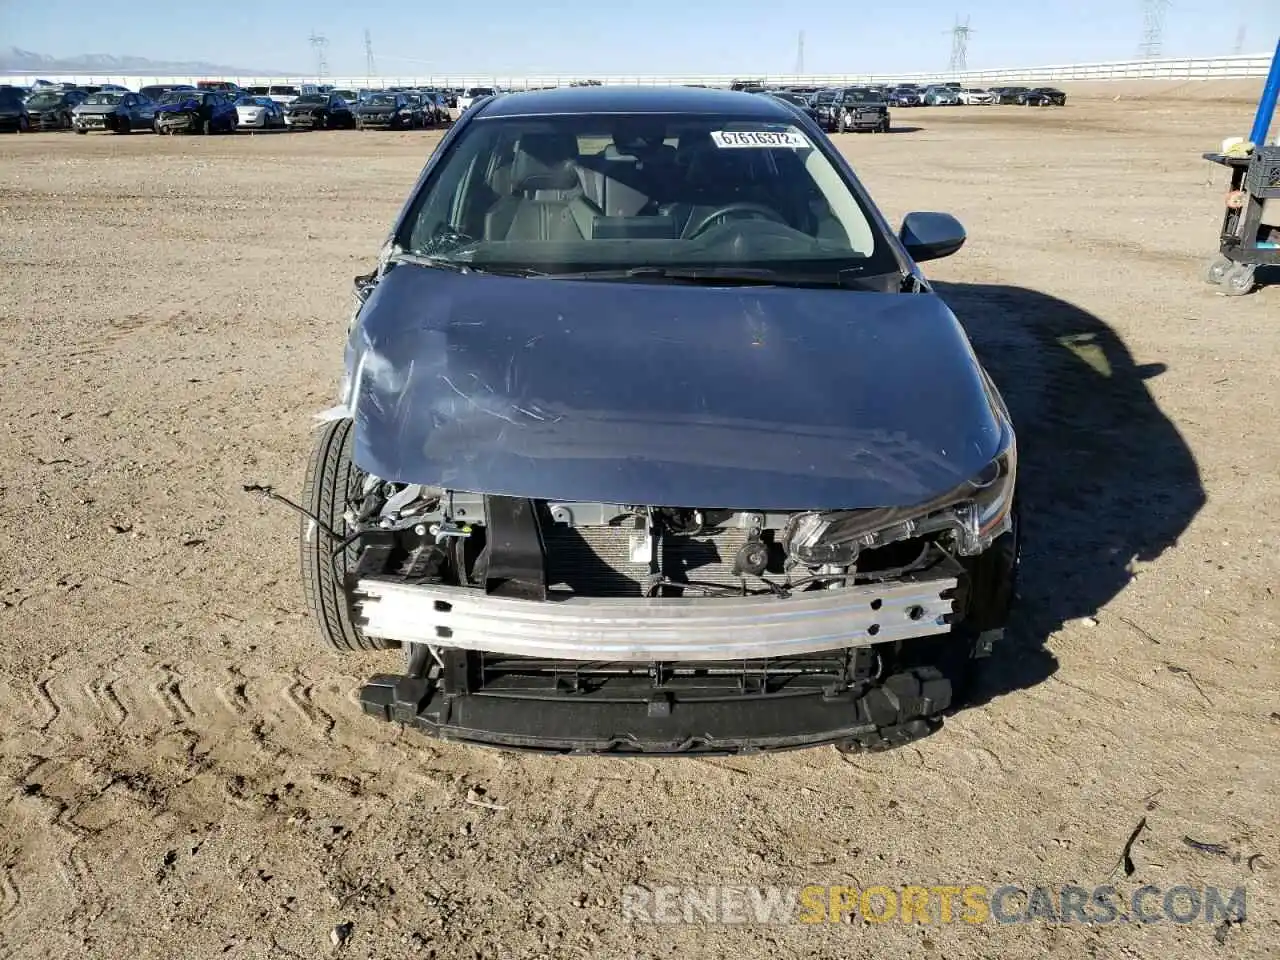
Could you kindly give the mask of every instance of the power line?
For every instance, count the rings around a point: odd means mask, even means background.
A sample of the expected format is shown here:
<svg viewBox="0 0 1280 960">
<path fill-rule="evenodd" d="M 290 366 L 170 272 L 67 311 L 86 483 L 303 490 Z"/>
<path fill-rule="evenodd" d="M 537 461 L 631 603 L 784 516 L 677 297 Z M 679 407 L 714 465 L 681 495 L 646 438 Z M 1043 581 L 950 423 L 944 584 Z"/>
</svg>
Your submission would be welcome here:
<svg viewBox="0 0 1280 960">
<path fill-rule="evenodd" d="M 944 32 L 951 35 L 952 41 L 949 68 L 951 73 L 967 71 L 967 50 L 969 36 L 973 31 L 969 24 L 969 18 L 967 14 L 962 24 L 957 14 L 954 28 Z"/>
<path fill-rule="evenodd" d="M 1143 36 L 1139 48 L 1139 56 L 1143 58 L 1159 58 L 1163 52 L 1163 37 L 1166 11 L 1171 5 L 1171 0 L 1143 0 Z"/>
<path fill-rule="evenodd" d="M 326 76 L 328 72 L 326 49 L 328 42 L 327 38 L 321 35 L 316 34 L 313 29 L 308 41 L 315 51 L 316 56 L 317 78 L 323 80 Z"/>
</svg>

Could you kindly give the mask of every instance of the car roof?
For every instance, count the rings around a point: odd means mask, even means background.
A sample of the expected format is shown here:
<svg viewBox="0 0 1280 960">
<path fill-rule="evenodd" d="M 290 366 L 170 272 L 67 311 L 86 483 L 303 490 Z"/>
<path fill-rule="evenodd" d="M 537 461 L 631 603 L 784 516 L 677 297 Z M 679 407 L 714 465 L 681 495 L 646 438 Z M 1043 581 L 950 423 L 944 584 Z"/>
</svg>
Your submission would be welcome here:
<svg viewBox="0 0 1280 960">
<path fill-rule="evenodd" d="M 721 115 L 784 121 L 794 119 L 794 111 L 780 101 L 750 93 L 706 88 L 680 87 L 631 87 L 589 86 L 585 87 L 568 87 L 503 95 L 484 107 L 482 116 L 491 117 L 608 113 L 675 113 Z"/>
</svg>

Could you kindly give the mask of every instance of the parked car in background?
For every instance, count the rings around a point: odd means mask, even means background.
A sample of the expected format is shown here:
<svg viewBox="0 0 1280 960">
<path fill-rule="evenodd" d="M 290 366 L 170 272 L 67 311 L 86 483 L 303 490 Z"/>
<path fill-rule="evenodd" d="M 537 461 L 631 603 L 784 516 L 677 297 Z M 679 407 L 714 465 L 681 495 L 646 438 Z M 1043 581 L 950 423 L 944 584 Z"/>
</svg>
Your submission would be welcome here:
<svg viewBox="0 0 1280 960">
<path fill-rule="evenodd" d="M 961 104 L 970 105 L 991 104 L 995 102 L 995 95 L 989 90 L 981 88 L 963 88 L 956 93 Z"/>
<path fill-rule="evenodd" d="M 422 95 L 415 91 L 410 90 L 402 92 L 411 112 L 411 127 L 422 127 L 426 125 L 426 104 Z"/>
<path fill-rule="evenodd" d="M 237 126 L 241 129 L 279 129 L 286 126 L 284 106 L 264 95 L 262 96 L 243 96 L 235 102 L 237 114 Z"/>
<path fill-rule="evenodd" d="M 1065 106 L 1066 94 L 1062 91 L 1055 88 L 1041 87 L 1027 91 L 1021 95 L 1019 101 L 1020 105 L 1037 106 Z"/>
<path fill-rule="evenodd" d="M 235 82 L 226 80 L 202 80 L 196 82 L 196 89 L 220 93 L 233 102 L 245 95 L 245 91 L 240 88 Z"/>
<path fill-rule="evenodd" d="M 778 91 L 769 91 L 766 95 L 793 105 L 799 108 L 817 122 L 818 117 L 816 108 L 811 105 L 809 97 L 802 93 L 780 90 Z"/>
<path fill-rule="evenodd" d="M 0 89 L 0 130 L 23 132 L 29 131 L 29 117 L 22 93 L 16 88 Z"/>
<path fill-rule="evenodd" d="M 888 97 L 889 106 L 900 107 L 916 107 L 922 105 L 922 91 L 916 87 L 903 85 L 893 88 Z"/>
<path fill-rule="evenodd" d="M 435 90 L 422 91 L 424 103 L 424 122 L 428 124 L 440 124 L 447 123 L 450 119 L 449 109 L 444 94 Z"/>
<path fill-rule="evenodd" d="M 283 105 L 287 105 L 300 96 L 308 94 L 315 94 L 320 92 L 315 85 L 305 84 L 296 86 L 292 85 L 272 85 L 268 87 L 267 95 Z"/>
<path fill-rule="evenodd" d="M 931 106 L 938 106 L 959 105 L 961 101 L 956 91 L 947 86 L 936 85 L 926 88 L 923 97 L 923 104 Z"/>
<path fill-rule="evenodd" d="M 185 84 L 159 84 L 155 85 L 142 86 L 138 92 L 147 99 L 157 103 L 164 95 L 172 91 L 178 91 L 182 90 L 191 91 L 197 90 L 193 85 Z"/>
<path fill-rule="evenodd" d="M 76 133 L 82 135 L 94 130 L 126 134 L 136 130 L 154 130 L 156 104 L 140 94 L 125 92 L 103 91 L 89 96 L 72 110 L 73 126 Z"/>
<path fill-rule="evenodd" d="M 819 120 L 825 129 L 843 133 L 847 131 L 884 133 L 890 130 L 890 118 L 887 104 L 881 96 L 867 88 L 851 87 L 840 92 L 833 101 L 831 114 Z"/>
<path fill-rule="evenodd" d="M 26 101 L 25 105 L 28 118 L 28 125 L 31 130 L 67 130 L 72 128 L 72 110 L 85 100 L 90 94 L 74 89 L 64 91 L 52 90 L 33 93 Z"/>
<path fill-rule="evenodd" d="M 373 93 L 362 102 L 355 111 L 356 125 L 357 129 L 410 129 L 414 124 L 415 110 L 403 93 Z"/>
<path fill-rule="evenodd" d="M 312 93 L 302 95 L 284 107 L 285 123 L 291 127 L 310 129 L 355 128 L 355 118 L 351 108 L 343 98 L 331 93 Z"/>
<path fill-rule="evenodd" d="M 995 89 L 996 104 L 1017 104 L 1021 103 L 1021 97 L 1031 89 L 1024 86 L 1006 86 Z"/>
<path fill-rule="evenodd" d="M 209 135 L 217 133 L 233 133 L 238 125 L 238 112 L 236 106 L 221 94 L 194 90 L 179 90 L 166 93 L 156 106 L 155 129 L 158 134 L 171 134 L 185 132 Z"/>
<path fill-rule="evenodd" d="M 470 107 L 476 100 L 496 94 L 497 90 L 493 87 L 480 86 L 466 88 L 458 98 L 457 103 L 459 109 L 464 111 Z"/>
</svg>

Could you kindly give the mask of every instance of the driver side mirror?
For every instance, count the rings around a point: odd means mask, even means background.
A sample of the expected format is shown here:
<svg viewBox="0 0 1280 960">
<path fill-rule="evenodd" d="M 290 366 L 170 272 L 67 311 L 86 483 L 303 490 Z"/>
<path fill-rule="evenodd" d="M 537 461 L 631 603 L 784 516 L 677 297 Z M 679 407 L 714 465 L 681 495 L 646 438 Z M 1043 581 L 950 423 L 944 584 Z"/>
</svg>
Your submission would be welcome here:
<svg viewBox="0 0 1280 960">
<path fill-rule="evenodd" d="M 967 236 L 963 227 L 956 218 L 946 213 L 928 212 L 913 212 L 905 217 L 899 232 L 899 238 L 914 261 L 919 262 L 947 257 L 958 251 L 966 241 Z"/>
</svg>

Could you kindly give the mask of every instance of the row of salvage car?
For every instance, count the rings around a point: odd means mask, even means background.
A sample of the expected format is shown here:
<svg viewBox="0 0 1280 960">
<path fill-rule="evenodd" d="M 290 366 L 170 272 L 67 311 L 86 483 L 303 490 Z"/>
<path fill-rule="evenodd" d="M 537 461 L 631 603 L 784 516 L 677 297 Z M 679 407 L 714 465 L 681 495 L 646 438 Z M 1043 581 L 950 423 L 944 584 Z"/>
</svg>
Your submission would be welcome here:
<svg viewBox="0 0 1280 960">
<path fill-rule="evenodd" d="M 43 88 L 30 92 L 11 86 L 0 86 L 0 130 L 32 131 L 71 130 L 80 135 L 99 130 L 122 134 L 149 130 L 159 134 L 186 133 L 215 134 L 239 130 L 326 129 L 405 129 L 426 128 L 451 122 L 453 112 L 443 95 L 402 92 L 315 91 L 291 97 L 285 102 L 270 96 L 241 95 L 186 85 L 163 85 L 133 91 L 117 86 L 95 88 Z"/>
<path fill-rule="evenodd" d="M 732 90 L 769 96 L 786 101 L 805 110 L 827 133 L 860 132 L 888 132 L 891 128 L 889 107 L 1012 104 L 1030 106 L 1065 106 L 1066 94 L 1054 88 L 1008 87 L 986 88 L 965 87 L 955 82 L 924 85 L 906 84 L 895 86 L 880 84 L 865 84 L 842 87 L 790 86 L 774 87 L 757 81 L 735 80 L 731 85 Z"/>
</svg>

